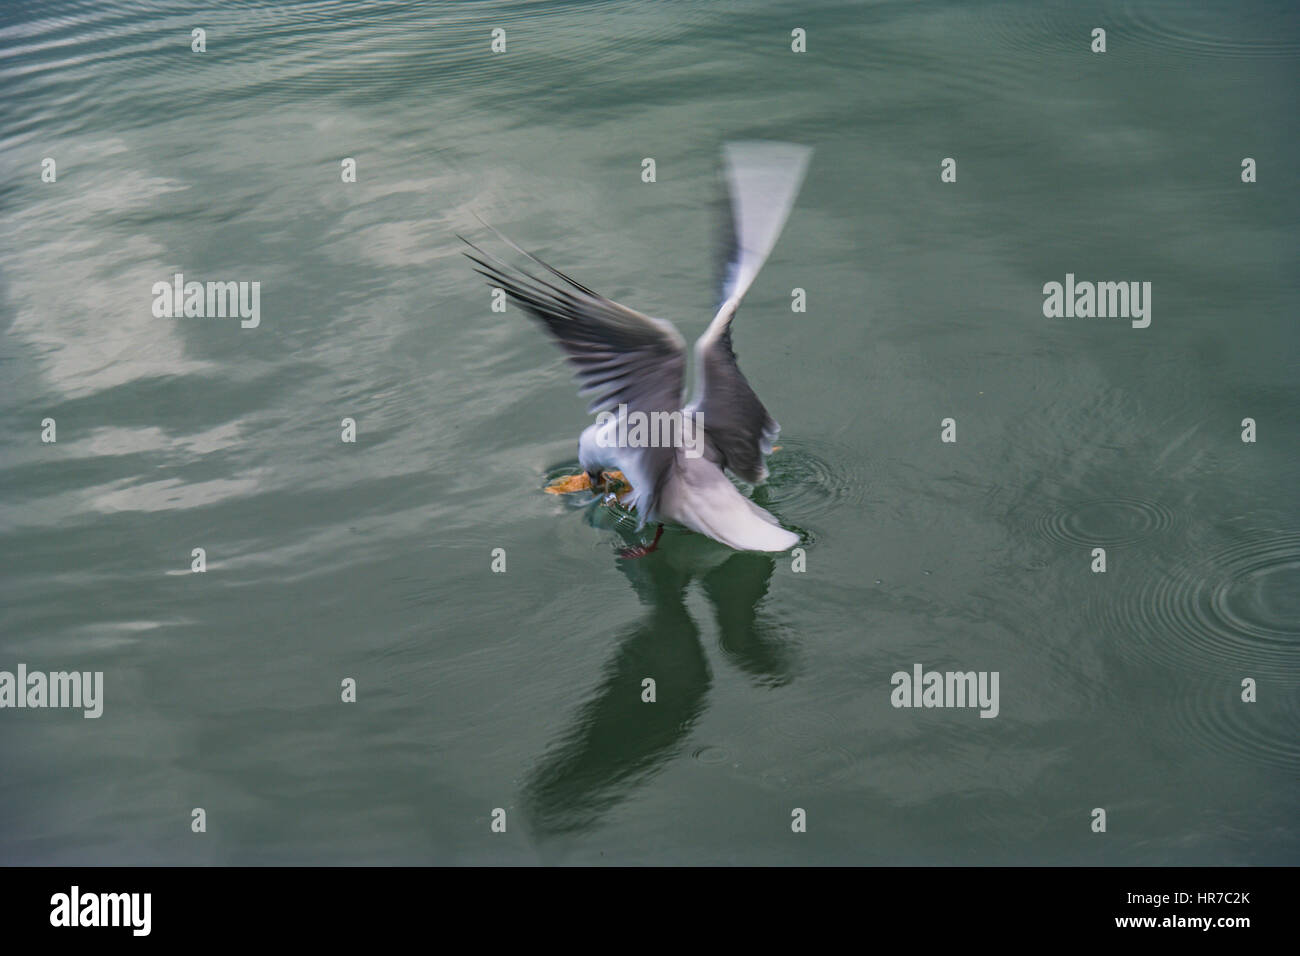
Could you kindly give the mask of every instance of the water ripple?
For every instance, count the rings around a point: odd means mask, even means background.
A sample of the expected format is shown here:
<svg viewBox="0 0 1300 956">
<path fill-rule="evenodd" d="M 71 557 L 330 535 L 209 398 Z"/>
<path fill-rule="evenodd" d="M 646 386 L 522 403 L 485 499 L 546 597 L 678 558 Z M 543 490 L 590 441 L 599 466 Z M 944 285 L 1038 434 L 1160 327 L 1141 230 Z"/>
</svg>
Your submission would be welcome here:
<svg viewBox="0 0 1300 956">
<path fill-rule="evenodd" d="M 807 441 L 782 437 L 777 449 L 768 460 L 769 476 L 767 483 L 755 490 L 754 499 L 756 503 L 775 512 L 783 518 L 806 524 L 843 507 L 860 505 L 868 495 L 870 483 L 860 452 L 825 440 Z"/>
<path fill-rule="evenodd" d="M 1107 626 L 1129 637 L 1120 644 L 1125 652 L 1144 660 L 1188 666 L 1218 674 L 1280 680 L 1293 684 L 1300 680 L 1300 533 L 1261 532 L 1218 552 L 1161 573 L 1145 574 L 1141 589 L 1129 600 L 1107 600 L 1099 612 Z"/>
<path fill-rule="evenodd" d="M 1135 496 L 1109 496 L 1074 502 L 1040 514 L 1033 521 L 1033 529 L 1047 541 L 1081 547 L 1122 547 L 1165 533 L 1176 527 L 1180 519 L 1172 509 L 1159 502 Z"/>
<path fill-rule="evenodd" d="M 1099 26 L 1107 31 L 1108 52 L 1112 55 L 1136 48 L 1202 57 L 1266 58 L 1300 56 L 1300 36 L 1296 30 L 1296 6 L 1288 0 L 1252 5 L 1249 16 L 1224 17 L 1228 4 L 1215 11 L 1215 4 L 1190 4 L 1177 0 L 1118 0 L 1095 12 L 1067 0 L 1029 4 L 996 4 L 983 8 L 981 28 L 999 37 L 1007 45 L 1041 58 L 1047 55 L 1090 57 L 1091 30 Z"/>
<path fill-rule="evenodd" d="M 1211 748 L 1249 761 L 1294 772 L 1300 770 L 1300 687 L 1279 691 L 1276 685 L 1257 687 L 1258 700 L 1250 703 L 1242 701 L 1240 681 L 1225 680 L 1217 685 L 1186 686 L 1173 702 L 1172 717 L 1183 737 Z"/>
</svg>

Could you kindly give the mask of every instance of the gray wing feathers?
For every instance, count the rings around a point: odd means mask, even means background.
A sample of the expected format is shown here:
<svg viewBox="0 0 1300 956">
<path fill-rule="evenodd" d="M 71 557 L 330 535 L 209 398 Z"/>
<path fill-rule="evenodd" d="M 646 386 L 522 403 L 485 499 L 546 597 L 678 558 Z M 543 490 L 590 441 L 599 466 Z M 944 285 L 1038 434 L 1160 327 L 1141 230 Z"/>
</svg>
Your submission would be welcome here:
<svg viewBox="0 0 1300 956">
<path fill-rule="evenodd" d="M 706 442 L 718 463 L 746 481 L 756 484 L 767 479 L 765 456 L 769 454 L 780 427 L 767 411 L 739 368 L 732 346 L 730 323 L 718 339 L 706 348 L 696 350 L 704 387 L 703 398 L 693 409 L 700 412 Z"/>
<path fill-rule="evenodd" d="M 589 412 L 613 411 L 622 403 L 630 410 L 669 411 L 680 409 L 684 384 L 685 342 L 672 324 L 642 314 L 603 297 L 530 255 L 528 256 L 560 280 L 555 283 L 510 266 L 463 239 L 475 252 L 466 254 L 489 281 L 500 288 L 543 325 L 569 357 L 581 387 L 580 393 L 591 396 Z"/>
</svg>

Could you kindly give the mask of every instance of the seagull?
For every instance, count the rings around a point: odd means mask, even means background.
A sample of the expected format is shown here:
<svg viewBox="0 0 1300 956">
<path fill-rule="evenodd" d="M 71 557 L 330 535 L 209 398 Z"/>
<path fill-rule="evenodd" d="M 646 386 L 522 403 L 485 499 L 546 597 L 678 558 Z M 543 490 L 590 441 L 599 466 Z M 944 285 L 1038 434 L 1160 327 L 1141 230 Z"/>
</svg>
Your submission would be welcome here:
<svg viewBox="0 0 1300 956">
<path fill-rule="evenodd" d="M 638 517 L 638 532 L 651 522 L 659 524 L 652 544 L 623 550 L 621 557 L 641 557 L 657 549 L 665 521 L 683 526 L 739 551 L 784 552 L 802 540 L 742 493 L 726 472 L 754 486 L 768 477 L 766 461 L 779 428 L 740 370 L 732 344 L 732 325 L 740 303 L 770 253 L 790 213 L 813 150 L 805 146 L 772 142 L 735 142 L 723 146 L 731 209 L 719 308 L 695 347 L 695 386 L 692 400 L 685 405 L 686 341 L 669 321 L 648 316 L 604 297 L 535 257 L 498 232 L 499 237 L 532 265 L 517 268 L 462 237 L 475 270 L 537 320 L 565 352 L 575 368 L 581 394 L 592 396 L 588 412 L 599 417 L 579 437 L 580 487 L 599 488 L 609 476 L 631 486 L 625 493 Z M 629 447 L 625 417 L 680 412 L 684 441 L 660 447 Z"/>
</svg>

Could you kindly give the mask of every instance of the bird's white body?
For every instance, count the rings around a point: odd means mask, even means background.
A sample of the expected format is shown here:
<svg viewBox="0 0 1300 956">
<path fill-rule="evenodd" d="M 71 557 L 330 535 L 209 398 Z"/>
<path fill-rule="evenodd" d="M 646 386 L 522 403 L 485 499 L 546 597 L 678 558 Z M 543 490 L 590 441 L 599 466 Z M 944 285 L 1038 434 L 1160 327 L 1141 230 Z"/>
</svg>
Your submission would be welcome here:
<svg viewBox="0 0 1300 956">
<path fill-rule="evenodd" d="M 741 551 L 783 552 L 799 544 L 800 537 L 780 526 L 775 517 L 745 497 L 719 466 L 707 457 L 690 457 L 681 449 L 675 449 L 672 477 L 667 481 L 656 507 L 654 518 L 675 523 Z M 648 481 L 650 477 L 642 473 L 640 455 L 619 453 L 624 450 L 616 445 L 616 422 L 589 425 L 579 438 L 579 462 L 588 474 L 613 469 L 621 470 L 633 488 Z"/>
</svg>

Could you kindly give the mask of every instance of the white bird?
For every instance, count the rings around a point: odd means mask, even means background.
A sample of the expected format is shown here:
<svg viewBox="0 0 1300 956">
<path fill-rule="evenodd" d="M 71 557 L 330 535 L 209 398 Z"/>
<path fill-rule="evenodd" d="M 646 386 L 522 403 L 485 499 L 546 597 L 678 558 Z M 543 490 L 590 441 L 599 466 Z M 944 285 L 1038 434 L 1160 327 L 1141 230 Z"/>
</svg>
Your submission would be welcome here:
<svg viewBox="0 0 1300 956">
<path fill-rule="evenodd" d="M 792 207 L 812 151 L 806 147 L 784 143 L 748 142 L 727 144 L 724 151 L 731 204 L 729 249 L 722 283 L 720 308 L 695 346 L 695 397 L 685 406 L 686 342 L 671 322 L 648 316 L 601 296 L 500 237 L 559 282 L 511 266 L 467 241 L 476 270 L 542 323 L 572 361 L 583 394 L 593 395 L 589 410 L 604 420 L 585 429 L 579 438 L 579 460 L 590 486 L 599 485 L 606 469 L 619 469 L 631 484 L 630 501 L 641 523 L 660 522 L 653 544 L 624 552 L 624 556 L 641 556 L 654 550 L 667 520 L 741 551 L 784 552 L 801 539 L 741 493 L 724 470 L 751 484 L 762 484 L 768 473 L 765 460 L 779 429 L 739 369 L 732 345 L 732 324 L 737 308 L 775 244 Z M 665 447 L 619 446 L 615 414 L 681 413 L 685 422 L 700 422 L 704 437 L 692 456 L 681 444 Z"/>
</svg>

